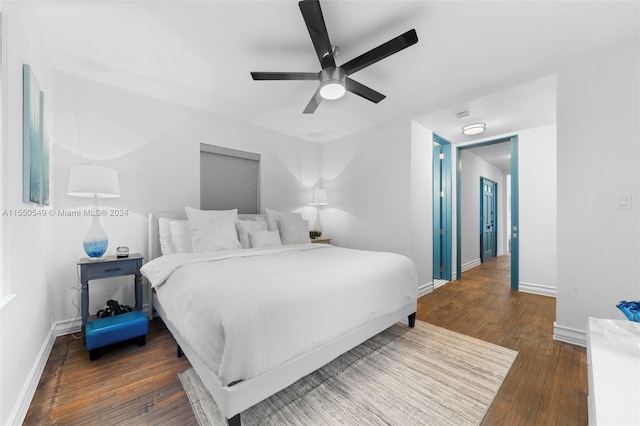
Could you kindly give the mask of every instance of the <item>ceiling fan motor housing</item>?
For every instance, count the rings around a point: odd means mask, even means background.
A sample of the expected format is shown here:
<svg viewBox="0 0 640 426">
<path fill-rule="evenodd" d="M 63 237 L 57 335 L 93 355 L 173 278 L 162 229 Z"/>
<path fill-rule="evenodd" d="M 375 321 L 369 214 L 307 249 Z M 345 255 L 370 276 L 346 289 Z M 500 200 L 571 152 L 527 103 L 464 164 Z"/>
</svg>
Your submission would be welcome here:
<svg viewBox="0 0 640 426">
<path fill-rule="evenodd" d="M 320 73 L 320 93 L 323 98 L 330 100 L 337 99 L 343 96 L 345 92 L 346 73 L 341 67 L 326 67 Z"/>
</svg>

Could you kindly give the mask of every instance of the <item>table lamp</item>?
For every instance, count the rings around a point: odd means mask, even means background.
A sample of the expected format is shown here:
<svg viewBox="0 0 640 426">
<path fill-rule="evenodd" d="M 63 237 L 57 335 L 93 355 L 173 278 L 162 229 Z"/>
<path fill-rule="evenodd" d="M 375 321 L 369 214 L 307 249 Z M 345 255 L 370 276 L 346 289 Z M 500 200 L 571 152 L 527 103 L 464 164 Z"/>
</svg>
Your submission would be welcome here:
<svg viewBox="0 0 640 426">
<path fill-rule="evenodd" d="M 94 210 L 92 213 L 92 221 L 83 239 L 83 248 L 90 259 L 96 260 L 103 256 L 107 249 L 108 245 L 108 238 L 106 233 L 100 223 L 99 218 L 100 214 L 99 207 L 99 198 L 115 198 L 120 196 L 120 190 L 118 176 L 116 170 L 111 168 L 94 165 L 75 165 L 71 167 L 68 188 L 68 194 L 72 196 L 94 198 Z"/>
<path fill-rule="evenodd" d="M 311 191 L 311 201 L 308 205 L 316 206 L 317 214 L 315 222 L 310 231 L 310 237 L 313 239 L 320 237 L 322 234 L 323 228 L 320 219 L 320 206 L 328 204 L 327 199 L 327 190 L 318 188 L 313 188 Z"/>
</svg>

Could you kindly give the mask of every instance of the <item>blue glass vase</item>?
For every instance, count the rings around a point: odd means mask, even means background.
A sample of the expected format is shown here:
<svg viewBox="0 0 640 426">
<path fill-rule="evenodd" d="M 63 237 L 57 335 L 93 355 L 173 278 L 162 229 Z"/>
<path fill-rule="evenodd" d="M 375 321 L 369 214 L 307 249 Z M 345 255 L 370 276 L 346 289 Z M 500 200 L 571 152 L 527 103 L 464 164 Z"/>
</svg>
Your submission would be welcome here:
<svg viewBox="0 0 640 426">
<path fill-rule="evenodd" d="M 100 223 L 98 214 L 96 212 L 93 217 L 90 225 L 85 234 L 83 241 L 83 248 L 90 259 L 98 259 L 103 256 L 107 249 L 108 245 L 108 238 L 103 228 Z"/>
</svg>

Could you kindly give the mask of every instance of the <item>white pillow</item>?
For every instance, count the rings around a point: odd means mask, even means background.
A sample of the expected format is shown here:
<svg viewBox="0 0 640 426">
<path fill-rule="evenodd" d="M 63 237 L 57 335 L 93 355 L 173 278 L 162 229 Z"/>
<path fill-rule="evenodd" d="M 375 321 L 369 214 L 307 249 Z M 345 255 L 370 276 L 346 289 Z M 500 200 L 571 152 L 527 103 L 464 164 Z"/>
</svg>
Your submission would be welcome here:
<svg viewBox="0 0 640 426">
<path fill-rule="evenodd" d="M 158 218 L 159 234 L 159 239 L 161 250 L 162 255 L 166 255 L 175 253 L 175 249 L 173 244 L 171 240 L 171 234 L 170 230 L 169 223 L 172 219 L 164 218 Z"/>
<path fill-rule="evenodd" d="M 310 242 L 309 231 L 309 222 L 300 218 L 290 218 L 285 217 L 277 219 L 277 222 L 282 244 L 295 244 L 308 243 Z"/>
<path fill-rule="evenodd" d="M 170 220 L 169 225 L 171 236 L 171 243 L 175 253 L 189 253 L 193 252 L 192 236 L 189 228 L 187 220 Z"/>
<path fill-rule="evenodd" d="M 230 215 L 226 215 L 214 220 L 196 220 L 189 219 L 188 224 L 191 234 L 194 252 L 207 252 L 232 249 L 241 249 L 242 247 L 238 239 L 234 218 Z"/>
<path fill-rule="evenodd" d="M 269 209 L 265 209 L 267 214 L 268 230 L 272 231 L 279 230 L 278 227 L 277 220 L 281 218 L 297 218 L 302 219 L 301 213 L 285 212 L 280 212 Z"/>
<path fill-rule="evenodd" d="M 237 209 L 229 210 L 201 210 L 189 207 L 185 207 L 186 214 L 189 220 L 214 220 L 218 219 L 222 217 L 231 216 L 235 222 L 238 218 L 237 217 Z"/>
<path fill-rule="evenodd" d="M 236 225 L 239 240 L 242 246 L 242 248 L 247 249 L 252 247 L 249 236 L 251 232 L 255 232 L 265 230 L 267 230 L 267 221 L 241 220 L 237 220 Z"/>
<path fill-rule="evenodd" d="M 281 246 L 282 244 L 278 231 L 260 230 L 262 231 L 255 231 L 250 233 L 249 236 L 252 248 L 256 248 L 277 246 Z"/>
</svg>

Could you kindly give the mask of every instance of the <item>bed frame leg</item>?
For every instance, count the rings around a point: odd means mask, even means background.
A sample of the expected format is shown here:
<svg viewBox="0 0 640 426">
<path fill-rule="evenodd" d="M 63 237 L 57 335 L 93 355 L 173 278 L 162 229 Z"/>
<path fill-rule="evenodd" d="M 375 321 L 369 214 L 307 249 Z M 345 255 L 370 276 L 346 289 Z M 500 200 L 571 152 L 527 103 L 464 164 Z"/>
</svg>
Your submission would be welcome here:
<svg viewBox="0 0 640 426">
<path fill-rule="evenodd" d="M 414 312 L 408 316 L 408 323 L 411 328 L 415 327 L 416 315 L 416 313 Z"/>
<path fill-rule="evenodd" d="M 229 419 L 226 419 L 227 421 L 228 426 L 241 426 L 241 421 L 240 414 L 238 414 Z"/>
<path fill-rule="evenodd" d="M 183 352 L 180 346 L 181 345 L 177 345 L 177 356 L 178 358 L 182 357 L 184 353 Z"/>
</svg>

